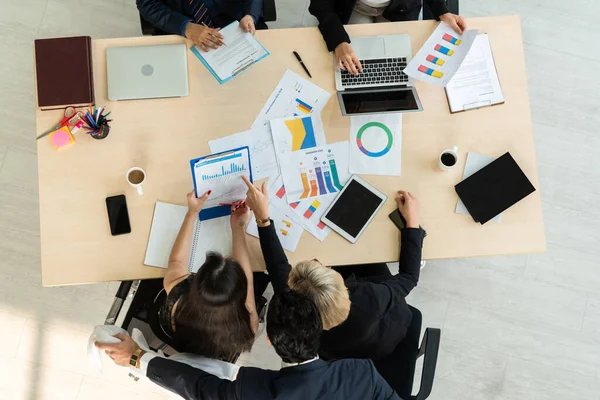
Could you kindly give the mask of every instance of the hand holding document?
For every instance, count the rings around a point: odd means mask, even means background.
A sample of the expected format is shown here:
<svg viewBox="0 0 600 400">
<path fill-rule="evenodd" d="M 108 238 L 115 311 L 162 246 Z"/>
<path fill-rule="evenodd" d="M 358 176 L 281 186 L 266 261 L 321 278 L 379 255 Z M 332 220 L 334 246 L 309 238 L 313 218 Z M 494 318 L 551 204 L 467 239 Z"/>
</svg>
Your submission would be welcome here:
<svg viewBox="0 0 600 400">
<path fill-rule="evenodd" d="M 192 52 L 196 55 L 221 84 L 225 82 L 260 60 L 270 54 L 256 39 L 252 34 L 243 30 L 237 21 L 235 21 L 218 32 L 222 35 L 222 41 L 224 45 L 206 52 L 197 46 L 192 47 Z"/>
<path fill-rule="evenodd" d="M 405 69 L 403 72 L 407 75 L 415 79 L 424 81 L 438 86 L 445 87 L 452 78 L 461 65 L 477 35 L 477 30 L 465 30 L 462 35 L 457 34 L 452 27 L 445 23 L 441 22 Z"/>
</svg>

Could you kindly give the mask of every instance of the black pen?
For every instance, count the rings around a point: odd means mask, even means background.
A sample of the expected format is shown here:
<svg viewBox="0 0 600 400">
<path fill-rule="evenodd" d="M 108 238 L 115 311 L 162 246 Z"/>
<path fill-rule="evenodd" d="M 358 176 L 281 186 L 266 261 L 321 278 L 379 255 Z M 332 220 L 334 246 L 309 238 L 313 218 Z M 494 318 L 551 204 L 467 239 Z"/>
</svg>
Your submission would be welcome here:
<svg viewBox="0 0 600 400">
<path fill-rule="evenodd" d="M 293 51 L 293 53 L 303 68 L 310 78 L 312 78 L 312 76 L 307 68 L 304 63 L 302 59 L 299 54 L 295 51 Z"/>
</svg>

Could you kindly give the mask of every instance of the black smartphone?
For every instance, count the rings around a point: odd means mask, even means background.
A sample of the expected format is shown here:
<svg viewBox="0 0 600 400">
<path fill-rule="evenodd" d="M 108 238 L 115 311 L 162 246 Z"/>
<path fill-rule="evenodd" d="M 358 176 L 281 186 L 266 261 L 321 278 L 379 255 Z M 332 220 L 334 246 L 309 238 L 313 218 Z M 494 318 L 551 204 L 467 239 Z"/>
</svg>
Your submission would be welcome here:
<svg viewBox="0 0 600 400">
<path fill-rule="evenodd" d="M 113 236 L 130 233 L 131 231 L 130 223 L 127 206 L 125 195 L 118 195 L 106 198 L 106 203 L 111 233 Z"/>
<path fill-rule="evenodd" d="M 404 218 L 398 209 L 396 209 L 391 214 L 390 212 L 389 217 L 392 221 L 398 228 L 398 229 L 402 229 L 406 227 L 406 222 Z"/>
</svg>

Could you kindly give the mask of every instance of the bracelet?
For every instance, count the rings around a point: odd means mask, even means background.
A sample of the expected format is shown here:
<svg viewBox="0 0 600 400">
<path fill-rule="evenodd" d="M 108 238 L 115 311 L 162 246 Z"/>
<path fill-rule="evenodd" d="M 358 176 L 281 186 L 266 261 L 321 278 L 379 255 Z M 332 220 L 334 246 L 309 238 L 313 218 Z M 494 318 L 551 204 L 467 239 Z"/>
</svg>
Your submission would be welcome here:
<svg viewBox="0 0 600 400">
<path fill-rule="evenodd" d="M 268 223 L 270 222 L 270 217 L 266 217 L 268 218 L 262 219 L 256 218 L 256 222 L 259 227 L 263 227 Z"/>
</svg>

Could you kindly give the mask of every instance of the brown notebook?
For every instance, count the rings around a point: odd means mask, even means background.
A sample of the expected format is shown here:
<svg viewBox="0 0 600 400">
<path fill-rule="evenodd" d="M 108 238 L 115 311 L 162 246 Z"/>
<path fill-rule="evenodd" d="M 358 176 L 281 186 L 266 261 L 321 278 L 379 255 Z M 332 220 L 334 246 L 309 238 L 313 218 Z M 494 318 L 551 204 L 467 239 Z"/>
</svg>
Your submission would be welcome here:
<svg viewBox="0 0 600 400">
<path fill-rule="evenodd" d="M 87 36 L 44 39 L 35 40 L 35 51 L 37 82 L 38 106 L 43 110 L 63 108 L 70 106 L 86 106 L 94 103 L 94 91 L 92 65 L 91 38 Z"/>
</svg>

